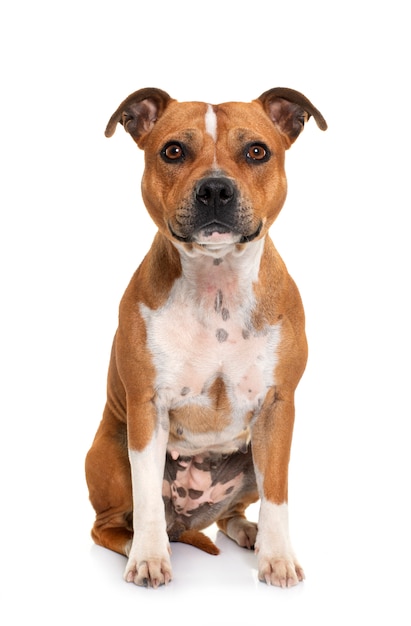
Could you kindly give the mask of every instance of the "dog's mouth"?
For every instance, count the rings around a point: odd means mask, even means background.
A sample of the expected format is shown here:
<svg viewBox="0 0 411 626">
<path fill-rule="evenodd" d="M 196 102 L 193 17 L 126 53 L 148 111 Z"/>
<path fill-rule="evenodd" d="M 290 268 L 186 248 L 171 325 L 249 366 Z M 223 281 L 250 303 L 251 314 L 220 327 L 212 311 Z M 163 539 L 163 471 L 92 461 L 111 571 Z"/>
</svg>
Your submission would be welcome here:
<svg viewBox="0 0 411 626">
<path fill-rule="evenodd" d="M 222 223 L 216 222 L 212 222 L 214 223 L 209 224 L 202 228 L 200 232 L 200 236 L 207 238 L 207 237 L 211 237 L 215 235 L 219 236 L 220 235 L 224 235 L 228 233 L 232 233 L 232 230 L 226 225 Z"/>
<path fill-rule="evenodd" d="M 202 246 L 209 246 L 225 244 L 244 244 L 252 241 L 258 237 L 262 229 L 263 222 L 260 222 L 257 229 L 252 234 L 243 234 L 234 230 L 228 225 L 218 221 L 214 221 L 205 225 L 194 231 L 191 235 L 184 236 L 177 234 L 169 223 L 169 230 L 173 237 L 180 242 L 191 243 L 196 243 Z"/>
<path fill-rule="evenodd" d="M 193 238 L 194 242 L 202 246 L 212 246 L 224 244 L 238 243 L 241 239 L 241 235 L 232 231 L 227 225 L 218 222 L 214 222 L 205 226 L 198 231 L 194 233 Z"/>
</svg>

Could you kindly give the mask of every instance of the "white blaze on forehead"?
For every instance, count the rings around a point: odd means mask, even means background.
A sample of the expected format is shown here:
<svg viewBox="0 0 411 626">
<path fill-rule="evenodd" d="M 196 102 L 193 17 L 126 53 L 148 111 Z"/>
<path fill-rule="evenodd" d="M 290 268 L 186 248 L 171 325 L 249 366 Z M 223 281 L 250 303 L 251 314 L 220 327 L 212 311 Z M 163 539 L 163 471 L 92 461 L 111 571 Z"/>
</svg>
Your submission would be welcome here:
<svg viewBox="0 0 411 626">
<path fill-rule="evenodd" d="M 215 145 L 217 141 L 217 117 L 212 105 L 208 104 L 207 111 L 205 117 L 205 127 L 206 133 L 211 136 Z M 214 151 L 213 169 L 218 169 L 215 150 Z"/>
<path fill-rule="evenodd" d="M 212 106 L 209 103 L 205 117 L 205 123 L 206 131 L 213 139 L 215 143 L 217 139 L 217 118 Z"/>
</svg>

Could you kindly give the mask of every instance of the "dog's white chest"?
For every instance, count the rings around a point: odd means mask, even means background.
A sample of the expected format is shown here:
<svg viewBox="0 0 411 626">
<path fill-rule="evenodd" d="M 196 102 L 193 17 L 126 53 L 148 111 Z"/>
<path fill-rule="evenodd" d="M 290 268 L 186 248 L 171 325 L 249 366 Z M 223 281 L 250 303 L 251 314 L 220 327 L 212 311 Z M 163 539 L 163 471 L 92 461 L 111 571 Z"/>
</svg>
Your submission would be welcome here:
<svg viewBox="0 0 411 626">
<path fill-rule="evenodd" d="M 262 243 L 257 242 L 241 255 L 227 255 L 221 258 L 199 255 L 183 260 L 183 276 L 176 280 L 166 305 L 154 311 L 141 305 L 141 311 L 146 324 L 148 344 L 156 370 L 156 400 L 160 409 L 177 414 L 179 410 L 190 407 L 194 432 L 197 411 L 203 421 L 220 411 L 226 441 L 234 439 L 245 426 L 251 412 L 258 411 L 269 387 L 273 386 L 277 347 L 280 339 L 280 326 L 267 326 L 258 331 L 253 328 L 252 313 L 254 304 L 253 283 L 257 277 Z M 207 435 L 193 435 L 195 448 L 206 446 Z M 210 430 L 214 429 L 215 420 L 210 419 Z"/>
</svg>

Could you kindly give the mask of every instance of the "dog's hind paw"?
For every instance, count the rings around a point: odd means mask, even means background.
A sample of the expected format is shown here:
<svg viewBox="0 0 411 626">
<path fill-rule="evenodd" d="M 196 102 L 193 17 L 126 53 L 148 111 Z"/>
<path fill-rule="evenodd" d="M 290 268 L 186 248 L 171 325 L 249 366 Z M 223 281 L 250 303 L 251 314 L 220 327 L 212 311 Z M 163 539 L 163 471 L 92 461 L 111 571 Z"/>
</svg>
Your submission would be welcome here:
<svg viewBox="0 0 411 626">
<path fill-rule="evenodd" d="M 259 580 L 268 584 L 284 588 L 294 586 L 303 581 L 305 577 L 303 570 L 296 560 L 287 558 L 277 558 L 261 558 L 259 562 L 258 574 Z"/>
<path fill-rule="evenodd" d="M 163 559 L 157 558 L 148 559 L 137 564 L 136 560 L 130 558 L 127 564 L 124 574 L 124 579 L 128 582 L 132 582 L 139 586 L 158 588 L 160 585 L 167 584 L 172 580 L 172 574 L 171 565 L 168 558 Z"/>
<path fill-rule="evenodd" d="M 226 534 L 240 546 L 249 549 L 253 549 L 255 544 L 257 533 L 257 524 L 242 517 L 234 517 L 229 519 L 225 530 Z"/>
</svg>

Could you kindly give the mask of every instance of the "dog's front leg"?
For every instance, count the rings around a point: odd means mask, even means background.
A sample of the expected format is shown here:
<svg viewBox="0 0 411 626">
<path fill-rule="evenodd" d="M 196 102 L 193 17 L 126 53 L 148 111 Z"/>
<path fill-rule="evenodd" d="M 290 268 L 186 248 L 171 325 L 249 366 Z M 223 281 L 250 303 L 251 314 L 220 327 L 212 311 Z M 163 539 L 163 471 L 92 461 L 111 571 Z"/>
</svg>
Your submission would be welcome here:
<svg viewBox="0 0 411 626">
<path fill-rule="evenodd" d="M 272 388 L 267 397 L 262 411 L 253 429 L 253 453 L 257 482 L 261 501 L 258 526 L 258 531 L 255 548 L 258 555 L 258 578 L 268 584 L 284 587 L 293 586 L 304 579 L 304 573 L 294 554 L 291 544 L 288 526 L 288 468 L 294 418 L 294 402 L 292 393 L 283 393 L 277 388 Z"/>
<path fill-rule="evenodd" d="M 134 534 L 124 575 L 125 580 L 141 586 L 151 586 L 155 588 L 162 584 L 167 584 L 172 578 L 171 570 L 169 541 L 166 529 L 165 513 L 162 495 L 162 488 L 166 450 L 168 438 L 168 425 L 163 421 L 159 423 L 155 418 L 144 422 L 156 424 L 146 445 L 141 449 L 133 449 L 133 440 L 141 440 L 141 432 L 137 437 L 133 436 L 133 424 L 141 424 L 141 419 L 134 419 L 130 412 L 128 416 L 129 430 L 128 434 L 129 442 L 129 456 L 131 468 L 133 497 L 133 522 Z M 153 412 L 155 407 L 151 404 L 148 411 Z"/>
</svg>

